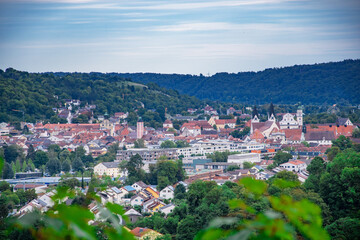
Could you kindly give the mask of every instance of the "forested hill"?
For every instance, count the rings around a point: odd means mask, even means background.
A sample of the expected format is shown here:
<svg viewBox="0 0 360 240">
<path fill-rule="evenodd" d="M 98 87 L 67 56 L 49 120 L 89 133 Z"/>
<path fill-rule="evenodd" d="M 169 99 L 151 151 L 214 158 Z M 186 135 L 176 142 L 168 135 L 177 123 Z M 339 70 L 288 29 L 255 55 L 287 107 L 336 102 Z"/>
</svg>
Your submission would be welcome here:
<svg viewBox="0 0 360 240">
<path fill-rule="evenodd" d="M 360 103 L 360 60 L 346 60 L 341 62 L 328 63 L 309 65 L 297 65 L 290 67 L 268 69 L 258 72 L 241 72 L 236 74 L 222 73 L 218 73 L 210 77 L 189 75 L 171 74 L 138 73 L 130 74 L 119 74 L 123 77 L 130 78 L 134 81 L 144 83 L 153 82 L 163 87 L 179 90 L 180 93 L 184 93 L 204 99 L 218 100 L 232 102 L 255 103 L 259 104 L 271 102 L 276 103 L 284 103 L 288 104 L 300 102 L 304 104 L 314 104 L 355 103 Z"/>
<path fill-rule="evenodd" d="M 170 114 L 186 111 L 189 108 L 198 108 L 204 105 L 205 103 L 194 97 L 179 94 L 177 91 L 161 88 L 155 84 L 142 85 L 120 77 L 116 74 L 88 73 L 31 73 L 18 71 L 10 68 L 5 71 L 0 70 L 0 122 L 17 121 L 23 118 L 23 111 L 25 120 L 29 122 L 34 122 L 37 120 L 49 120 L 58 121 L 52 108 L 57 108 L 64 107 L 65 99 L 78 99 L 82 101 L 82 106 L 87 103 L 96 105 L 95 115 L 108 113 L 110 115 L 116 112 L 134 112 L 137 108 L 139 111 L 133 116 L 140 116 L 149 121 L 162 122 L 165 118 L 165 107 Z"/>
</svg>

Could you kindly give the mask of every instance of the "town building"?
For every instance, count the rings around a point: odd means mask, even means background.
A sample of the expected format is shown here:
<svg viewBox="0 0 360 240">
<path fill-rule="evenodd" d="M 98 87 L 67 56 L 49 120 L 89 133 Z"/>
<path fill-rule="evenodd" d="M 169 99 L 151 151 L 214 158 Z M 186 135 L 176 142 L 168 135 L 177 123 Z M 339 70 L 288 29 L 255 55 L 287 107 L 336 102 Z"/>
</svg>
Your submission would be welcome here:
<svg viewBox="0 0 360 240">
<path fill-rule="evenodd" d="M 305 162 L 298 160 L 293 160 L 286 163 L 280 164 L 279 167 L 284 169 L 288 171 L 297 172 L 299 172 L 303 170 L 306 170 L 307 166 Z"/>
<path fill-rule="evenodd" d="M 168 149 L 154 149 L 142 148 L 137 149 L 133 148 L 135 149 L 122 150 L 118 150 L 116 157 L 117 162 L 125 160 L 130 160 L 131 157 L 137 154 L 139 154 L 143 161 L 152 161 L 156 160 L 162 156 L 166 156 L 168 158 L 172 159 L 176 159 L 178 156 L 177 149 L 170 148 Z"/>
<path fill-rule="evenodd" d="M 103 176 L 104 175 L 116 178 L 124 175 L 122 174 L 124 173 L 120 172 L 119 166 L 119 162 L 103 162 L 98 164 L 94 167 L 94 173 L 99 176 Z"/>
</svg>

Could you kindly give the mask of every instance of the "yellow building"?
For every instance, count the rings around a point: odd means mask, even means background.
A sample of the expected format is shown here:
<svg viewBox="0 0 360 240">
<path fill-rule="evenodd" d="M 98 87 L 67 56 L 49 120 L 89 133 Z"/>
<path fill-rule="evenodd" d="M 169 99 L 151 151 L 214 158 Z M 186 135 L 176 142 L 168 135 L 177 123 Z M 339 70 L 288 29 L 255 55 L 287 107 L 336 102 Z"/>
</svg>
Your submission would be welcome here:
<svg viewBox="0 0 360 240">
<path fill-rule="evenodd" d="M 115 178 L 123 175 L 119 168 L 119 163 L 115 162 L 104 162 L 97 164 L 94 168 L 94 173 L 100 176 L 106 175 L 111 177 L 115 177 Z"/>
</svg>

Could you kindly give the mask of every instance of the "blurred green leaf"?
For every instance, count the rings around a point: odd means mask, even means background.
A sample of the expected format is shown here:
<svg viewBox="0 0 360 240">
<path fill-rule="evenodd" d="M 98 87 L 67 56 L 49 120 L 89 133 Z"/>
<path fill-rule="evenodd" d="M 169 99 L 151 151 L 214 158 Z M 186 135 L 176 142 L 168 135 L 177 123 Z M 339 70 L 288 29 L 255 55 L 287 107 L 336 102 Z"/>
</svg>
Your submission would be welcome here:
<svg viewBox="0 0 360 240">
<path fill-rule="evenodd" d="M 266 191 L 267 185 L 264 181 L 258 180 L 253 179 L 253 178 L 248 177 L 240 180 L 239 183 L 245 187 L 247 191 L 248 191 L 254 194 L 258 197 L 263 194 Z"/>
</svg>

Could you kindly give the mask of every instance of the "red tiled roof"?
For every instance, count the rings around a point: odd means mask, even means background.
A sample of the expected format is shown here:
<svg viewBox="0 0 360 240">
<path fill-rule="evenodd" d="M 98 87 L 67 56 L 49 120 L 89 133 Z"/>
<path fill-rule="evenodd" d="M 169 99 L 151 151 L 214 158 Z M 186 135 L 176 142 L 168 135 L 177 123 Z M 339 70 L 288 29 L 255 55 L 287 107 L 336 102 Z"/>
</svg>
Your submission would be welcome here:
<svg viewBox="0 0 360 240">
<path fill-rule="evenodd" d="M 304 161 L 295 160 L 287 162 L 294 165 L 298 165 L 303 164 L 305 163 L 303 162 Z"/>
</svg>

